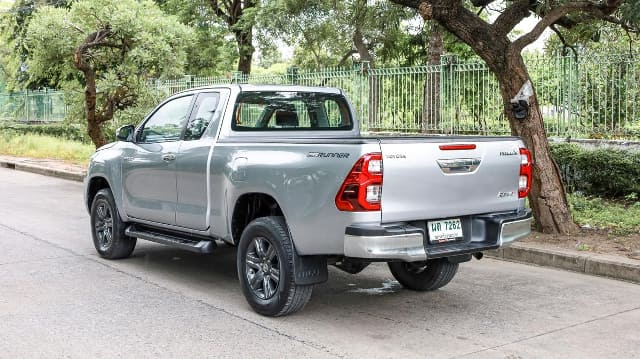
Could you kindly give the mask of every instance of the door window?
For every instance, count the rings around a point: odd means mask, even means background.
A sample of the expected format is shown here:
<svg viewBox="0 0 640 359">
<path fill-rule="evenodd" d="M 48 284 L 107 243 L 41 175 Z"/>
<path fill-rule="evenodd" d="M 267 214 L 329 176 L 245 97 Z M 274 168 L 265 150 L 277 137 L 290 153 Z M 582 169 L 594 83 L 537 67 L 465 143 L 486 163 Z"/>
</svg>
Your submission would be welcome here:
<svg viewBox="0 0 640 359">
<path fill-rule="evenodd" d="M 189 95 L 174 99 L 166 103 L 155 112 L 147 121 L 140 132 L 139 141 L 145 143 L 151 143 L 173 141 L 179 140 L 188 116 L 188 112 L 193 95 Z"/>
<path fill-rule="evenodd" d="M 200 139 L 203 134 L 213 120 L 216 119 L 213 126 L 216 126 L 217 120 L 219 117 L 216 112 L 218 107 L 220 97 L 218 93 L 203 93 L 198 96 L 194 111 L 194 115 L 188 123 L 185 131 L 184 140 L 195 140 Z"/>
</svg>

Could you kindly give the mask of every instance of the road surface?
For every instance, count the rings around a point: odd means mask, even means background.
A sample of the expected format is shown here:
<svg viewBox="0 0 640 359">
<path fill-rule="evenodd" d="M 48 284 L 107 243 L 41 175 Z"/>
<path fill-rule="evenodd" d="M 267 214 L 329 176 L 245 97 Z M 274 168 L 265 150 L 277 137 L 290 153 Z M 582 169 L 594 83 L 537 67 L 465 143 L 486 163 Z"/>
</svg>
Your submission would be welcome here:
<svg viewBox="0 0 640 359">
<path fill-rule="evenodd" d="M 132 258 L 110 262 L 97 257 L 90 238 L 89 217 L 82 204 L 82 187 L 80 183 L 0 168 L 0 358 L 42 357 L 101 358 L 119 357 L 216 358 L 232 357 L 263 358 L 567 358 L 640 357 L 640 285 L 556 270 L 487 259 L 465 263 L 451 284 L 436 292 L 416 293 L 402 289 L 393 279 L 384 264 L 375 264 L 356 276 L 331 268 L 329 282 L 315 287 L 311 303 L 301 312 L 285 318 L 265 318 L 254 313 L 243 298 L 236 277 L 234 247 L 221 247 L 215 255 L 201 256 L 140 240 Z"/>
</svg>

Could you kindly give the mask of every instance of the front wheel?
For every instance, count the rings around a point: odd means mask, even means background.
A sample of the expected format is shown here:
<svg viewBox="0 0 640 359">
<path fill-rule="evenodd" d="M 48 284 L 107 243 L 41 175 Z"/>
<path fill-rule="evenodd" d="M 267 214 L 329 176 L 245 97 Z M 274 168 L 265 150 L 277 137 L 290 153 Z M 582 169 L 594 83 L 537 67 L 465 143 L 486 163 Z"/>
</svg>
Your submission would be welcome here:
<svg viewBox="0 0 640 359">
<path fill-rule="evenodd" d="M 126 224 L 121 219 L 118 213 L 114 198 L 110 189 L 106 188 L 97 192 L 92 203 L 90 214 L 91 218 L 92 234 L 94 246 L 101 257 L 109 259 L 127 258 L 134 250 L 136 243 L 136 239 L 125 235 L 125 230 Z"/>
<path fill-rule="evenodd" d="M 294 278 L 294 262 L 295 250 L 283 217 L 262 217 L 251 222 L 243 232 L 238 247 L 237 267 L 239 279 L 244 296 L 253 309 L 260 314 L 268 316 L 281 316 L 293 313 L 303 308 L 310 299 L 313 285 L 296 285 Z"/>
<path fill-rule="evenodd" d="M 395 279 L 404 287 L 411 290 L 420 291 L 430 291 L 438 289 L 449 283 L 454 277 L 458 268 L 458 263 L 451 263 L 446 259 L 437 259 L 424 262 L 409 263 L 407 262 L 389 262 L 388 265 L 391 272 Z"/>
</svg>

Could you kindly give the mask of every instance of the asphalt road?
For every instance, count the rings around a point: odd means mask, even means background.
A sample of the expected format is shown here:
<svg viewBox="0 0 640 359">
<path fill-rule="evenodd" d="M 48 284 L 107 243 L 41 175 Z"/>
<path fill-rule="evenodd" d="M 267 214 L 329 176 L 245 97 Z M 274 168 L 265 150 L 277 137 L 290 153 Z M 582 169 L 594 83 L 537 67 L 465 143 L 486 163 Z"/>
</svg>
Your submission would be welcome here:
<svg viewBox="0 0 640 359">
<path fill-rule="evenodd" d="M 302 312 L 285 318 L 265 318 L 253 313 L 240 293 L 235 271 L 235 249 L 223 246 L 215 255 L 201 256 L 150 243 L 140 242 L 132 258 L 115 261 L 101 260 L 95 253 L 90 239 L 89 219 L 82 203 L 82 184 L 0 168 L 0 358 L 42 357 L 46 358 L 151 357 L 187 358 L 222 357 L 271 358 L 341 357 L 402 358 L 568 358 L 640 357 L 640 285 L 550 269 L 485 259 L 464 264 L 453 282 L 441 290 L 428 293 L 416 293 L 402 289 L 382 264 L 372 265 L 356 277 L 330 268 L 330 282 L 316 287 L 311 302 Z"/>
</svg>

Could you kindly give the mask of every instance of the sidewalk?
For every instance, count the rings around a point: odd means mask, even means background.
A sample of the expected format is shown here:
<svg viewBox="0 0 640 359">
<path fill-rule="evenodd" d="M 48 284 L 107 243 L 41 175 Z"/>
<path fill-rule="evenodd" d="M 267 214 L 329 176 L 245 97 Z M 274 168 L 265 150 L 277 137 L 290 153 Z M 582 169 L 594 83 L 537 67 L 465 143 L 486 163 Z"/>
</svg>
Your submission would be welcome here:
<svg viewBox="0 0 640 359">
<path fill-rule="evenodd" d="M 575 251 L 555 247 L 551 245 L 536 243 L 524 243 L 520 242 L 507 247 L 485 253 L 488 257 L 501 260 L 505 260 L 561 269 L 633 282 L 640 283 L 640 261 L 621 256 Z M 77 181 L 82 181 L 86 174 L 86 167 L 67 163 L 59 160 L 22 158 L 7 156 L 0 156 L 0 167 L 8 168 Z"/>
<path fill-rule="evenodd" d="M 60 160 L 27 158 L 8 156 L 0 156 L 0 167 L 8 168 L 18 170 L 40 174 L 69 180 L 82 181 L 86 174 L 86 168 L 83 166 L 73 164 Z"/>
</svg>

